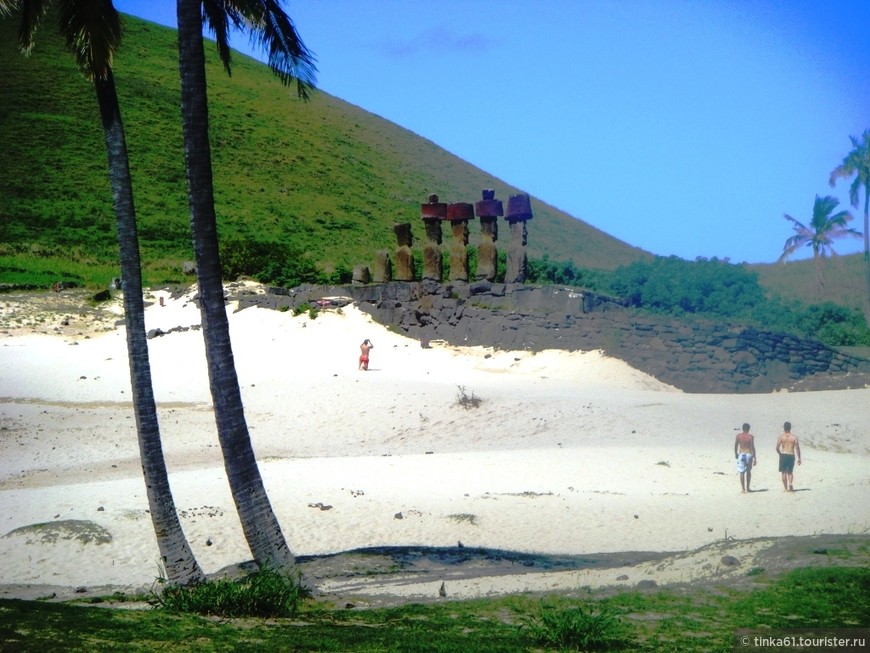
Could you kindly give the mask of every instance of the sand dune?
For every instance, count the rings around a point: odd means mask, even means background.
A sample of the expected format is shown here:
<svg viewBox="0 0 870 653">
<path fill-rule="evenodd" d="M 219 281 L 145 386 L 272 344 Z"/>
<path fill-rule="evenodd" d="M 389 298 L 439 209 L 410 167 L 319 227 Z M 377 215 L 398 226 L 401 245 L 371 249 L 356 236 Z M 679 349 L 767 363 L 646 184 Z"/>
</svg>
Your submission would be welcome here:
<svg viewBox="0 0 870 653">
<path fill-rule="evenodd" d="M 870 425 L 867 408 L 870 390 L 758 395 L 687 395 L 599 352 L 507 352 L 434 343 L 428 349 L 375 323 L 354 306 L 321 312 L 317 319 L 255 308 L 238 311 L 230 305 L 231 335 L 250 431 L 269 495 L 292 549 L 298 555 L 320 555 L 364 547 L 405 545 L 486 547 L 533 553 L 582 555 L 626 551 L 685 552 L 721 542 L 824 533 L 870 532 Z M 33 595 L 41 587 L 149 587 L 158 573 L 158 553 L 148 513 L 132 414 L 124 333 L 121 327 L 90 335 L 22 333 L 19 328 L 0 337 L 0 596 Z M 250 559 L 229 494 L 211 412 L 198 310 L 189 299 L 158 291 L 146 313 L 148 327 L 169 332 L 149 341 L 154 382 L 173 493 L 195 555 L 207 573 Z M 782 492 L 773 443 L 788 419 L 801 440 L 804 464 L 796 470 L 796 493 Z M 732 454 L 735 433 L 743 421 L 751 422 L 759 453 L 751 494 L 742 496 Z M 539 574 L 535 580 L 481 579 L 465 582 L 459 596 L 592 581 L 573 572 L 557 581 Z M 358 345 L 366 337 L 375 343 L 369 372 L 357 370 Z M 456 401 L 463 395 L 481 399 L 478 407 L 464 408 Z M 325 579 L 319 589 L 327 592 L 338 585 Z M 424 582 L 406 591 L 431 591 Z M 614 582 L 606 573 L 597 582 Z"/>
</svg>

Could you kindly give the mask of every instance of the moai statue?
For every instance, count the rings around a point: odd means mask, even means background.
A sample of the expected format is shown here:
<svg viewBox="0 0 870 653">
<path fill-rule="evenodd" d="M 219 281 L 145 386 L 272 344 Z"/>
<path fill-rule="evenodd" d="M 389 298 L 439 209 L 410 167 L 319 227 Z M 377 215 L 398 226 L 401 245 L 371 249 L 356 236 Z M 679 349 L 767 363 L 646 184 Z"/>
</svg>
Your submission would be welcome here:
<svg viewBox="0 0 870 653">
<path fill-rule="evenodd" d="M 474 208 L 472 204 L 466 203 L 454 203 L 447 206 L 447 220 L 450 221 L 452 232 L 452 239 L 449 250 L 450 262 L 450 280 L 467 282 L 469 278 L 468 253 L 467 249 L 469 232 L 468 224 L 474 217 Z"/>
<path fill-rule="evenodd" d="M 438 195 L 429 195 L 429 202 L 421 205 L 421 212 L 425 227 L 427 240 L 423 248 L 423 270 L 422 279 L 427 280 L 442 281 L 443 269 L 440 246 L 442 241 L 441 221 L 447 218 L 447 204 L 438 202 Z"/>
<path fill-rule="evenodd" d="M 371 282 L 371 277 L 369 267 L 365 265 L 361 264 L 354 267 L 352 273 L 352 284 L 356 285 L 361 284 L 367 284 Z"/>
<path fill-rule="evenodd" d="M 372 280 L 376 283 L 392 282 L 392 264 L 388 250 L 378 250 L 375 255 L 374 267 L 372 274 Z"/>
<path fill-rule="evenodd" d="M 529 195 L 525 194 L 510 195 L 508 206 L 508 210 L 505 218 L 509 224 L 510 234 L 510 241 L 506 258 L 505 283 L 523 283 L 526 277 L 527 259 L 525 249 L 527 238 L 527 231 L 526 222 L 533 217 L 531 210 Z"/>
<path fill-rule="evenodd" d="M 413 238 L 410 223 L 402 223 L 394 225 L 394 229 L 397 239 L 397 246 L 395 256 L 395 280 L 400 281 L 414 281 L 414 269 L 411 248 L 413 242 Z"/>
<path fill-rule="evenodd" d="M 495 280 L 497 272 L 497 250 L 495 244 L 498 233 L 497 218 L 503 215 L 503 206 L 502 201 L 494 199 L 494 190 L 487 189 L 482 191 L 482 200 L 477 202 L 475 206 L 475 212 L 480 220 L 481 228 L 481 239 L 478 248 L 478 258 L 476 274 L 476 279 L 481 280 L 485 279 L 491 282 Z"/>
</svg>

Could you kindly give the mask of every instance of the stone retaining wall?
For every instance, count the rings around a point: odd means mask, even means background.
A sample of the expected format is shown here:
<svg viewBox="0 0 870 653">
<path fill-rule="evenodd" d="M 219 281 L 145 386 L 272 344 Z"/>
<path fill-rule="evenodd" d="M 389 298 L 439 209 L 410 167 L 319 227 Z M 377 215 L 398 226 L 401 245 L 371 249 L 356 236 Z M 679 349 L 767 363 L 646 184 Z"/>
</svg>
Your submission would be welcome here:
<svg viewBox="0 0 870 653">
<path fill-rule="evenodd" d="M 255 304 L 274 308 L 295 307 L 332 297 L 355 302 L 377 321 L 397 329 L 425 345 L 437 338 L 456 345 L 481 345 L 506 350 L 602 350 L 663 381 L 690 393 L 758 393 L 779 390 L 814 390 L 865 387 L 870 385 L 870 361 L 839 352 L 817 342 L 785 334 L 701 320 L 689 323 L 626 309 L 619 300 L 574 288 L 481 282 L 444 284 L 424 281 L 344 286 L 304 286 L 291 290 L 272 288 L 266 296 L 241 297 L 244 306 Z"/>
</svg>

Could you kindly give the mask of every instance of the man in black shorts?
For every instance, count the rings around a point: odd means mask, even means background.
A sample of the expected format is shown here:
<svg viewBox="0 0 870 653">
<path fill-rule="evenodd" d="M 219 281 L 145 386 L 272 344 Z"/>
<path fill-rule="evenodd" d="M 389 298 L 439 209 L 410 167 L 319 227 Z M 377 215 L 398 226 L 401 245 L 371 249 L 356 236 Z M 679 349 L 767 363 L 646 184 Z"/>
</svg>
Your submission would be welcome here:
<svg viewBox="0 0 870 653">
<path fill-rule="evenodd" d="M 793 472 L 796 459 L 798 465 L 801 465 L 801 454 L 798 440 L 796 436 L 791 433 L 791 422 L 784 422 L 784 431 L 779 437 L 776 444 L 776 451 L 779 455 L 779 471 L 781 472 L 784 491 L 793 492 Z"/>
</svg>

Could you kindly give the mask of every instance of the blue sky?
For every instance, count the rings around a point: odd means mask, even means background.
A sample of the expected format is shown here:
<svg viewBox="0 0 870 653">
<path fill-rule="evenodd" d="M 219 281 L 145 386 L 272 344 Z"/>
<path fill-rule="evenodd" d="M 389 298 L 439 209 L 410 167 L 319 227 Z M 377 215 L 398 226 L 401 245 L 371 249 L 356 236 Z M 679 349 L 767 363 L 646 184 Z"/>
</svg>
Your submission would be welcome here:
<svg viewBox="0 0 870 653">
<path fill-rule="evenodd" d="M 869 0 L 419 0 L 290 0 L 283 3 L 305 42 L 318 58 L 320 89 L 411 130 L 490 173 L 624 241 L 657 254 L 763 262 L 775 262 L 792 230 L 783 213 L 808 223 L 815 195 L 833 195 L 856 216 L 851 226 L 862 230 L 861 210 L 850 207 L 847 181 L 830 189 L 828 175 L 851 148 L 849 137 L 870 128 L 870 8 Z M 175 25 L 174 0 L 115 0 L 119 10 L 167 25 Z M 835 249 L 842 254 L 862 251 L 861 240 L 842 241 Z M 231 45 L 253 55 L 246 35 L 237 35 Z M 444 198 L 450 201 L 471 201 L 475 198 Z"/>
</svg>

